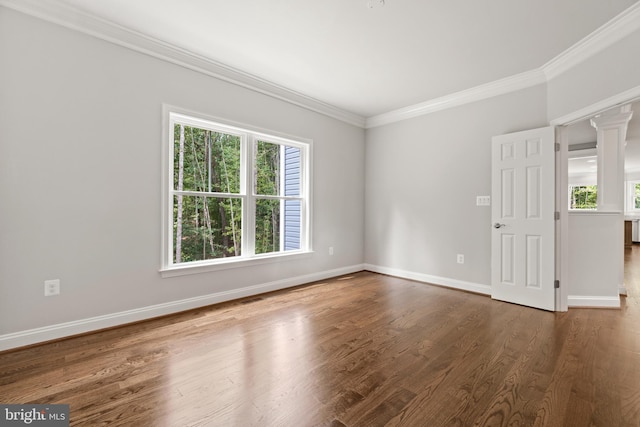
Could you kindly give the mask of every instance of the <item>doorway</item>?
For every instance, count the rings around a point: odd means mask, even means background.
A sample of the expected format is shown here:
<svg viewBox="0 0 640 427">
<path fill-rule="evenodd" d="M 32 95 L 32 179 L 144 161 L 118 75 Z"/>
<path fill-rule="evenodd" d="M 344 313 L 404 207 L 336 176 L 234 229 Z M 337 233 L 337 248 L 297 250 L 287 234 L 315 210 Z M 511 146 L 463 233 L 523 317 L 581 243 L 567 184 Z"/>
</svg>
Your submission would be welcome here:
<svg viewBox="0 0 640 427">
<path fill-rule="evenodd" d="M 568 285 L 562 290 L 559 298 L 561 310 L 566 310 L 568 306 L 580 306 L 617 307 L 620 303 L 618 294 L 626 294 L 625 284 L 633 276 L 637 266 L 632 265 L 640 262 L 640 243 L 632 248 L 624 250 L 624 225 L 620 219 L 635 220 L 636 230 L 640 220 L 640 198 L 636 209 L 635 198 L 635 180 L 640 184 L 640 101 L 629 103 L 635 115 L 628 123 L 626 139 L 624 169 L 624 188 L 619 188 L 625 195 L 624 212 L 619 212 L 616 219 L 611 219 L 611 232 L 620 234 L 619 249 L 617 242 L 612 250 L 615 254 L 611 260 L 604 256 L 596 259 L 616 264 L 615 270 L 619 268 L 618 292 L 608 286 L 608 292 L 614 292 L 615 296 L 608 296 L 582 304 L 578 301 L 570 301 L 571 285 L 567 271 L 571 268 L 569 261 L 572 254 L 568 248 L 584 243 L 576 236 L 575 228 L 570 234 L 571 223 L 569 219 L 575 223 L 577 218 L 585 218 L 589 215 L 578 215 L 579 211 L 594 210 L 593 200 L 597 191 L 597 151 L 596 146 L 597 134 L 590 122 L 591 117 L 598 115 L 616 114 L 621 111 L 619 105 L 608 109 L 594 110 L 592 114 L 565 121 L 558 120 L 551 123 L 559 125 L 558 137 L 561 147 L 558 169 L 557 205 L 559 209 L 561 218 L 558 236 L 560 280 Z M 636 240 L 640 242 L 640 230 L 635 234 Z M 588 270 L 590 263 L 583 263 Z M 594 229 L 592 233 L 603 232 Z M 580 233 L 588 232 L 582 229 Z"/>
</svg>

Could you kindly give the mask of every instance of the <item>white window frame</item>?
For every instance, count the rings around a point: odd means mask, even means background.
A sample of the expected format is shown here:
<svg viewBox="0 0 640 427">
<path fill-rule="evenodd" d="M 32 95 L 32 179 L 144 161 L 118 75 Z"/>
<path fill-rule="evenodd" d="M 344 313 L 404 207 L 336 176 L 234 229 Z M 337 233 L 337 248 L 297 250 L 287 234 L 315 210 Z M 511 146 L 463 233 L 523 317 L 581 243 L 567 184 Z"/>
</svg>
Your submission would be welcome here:
<svg viewBox="0 0 640 427">
<path fill-rule="evenodd" d="M 597 211 L 597 205 L 596 208 L 572 208 L 571 205 L 571 195 L 574 187 L 584 187 L 595 186 L 597 192 L 597 185 L 591 184 L 570 184 L 568 187 L 568 191 L 567 206 L 569 211 L 574 212 L 592 212 Z"/>
<path fill-rule="evenodd" d="M 633 212 L 637 213 L 640 212 L 640 208 L 635 208 L 635 185 L 640 184 L 640 180 L 631 180 L 627 182 L 627 189 L 625 201 L 626 205 L 625 211 L 629 212 Z"/>
<path fill-rule="evenodd" d="M 162 194 L 162 259 L 160 271 L 163 278 L 268 263 L 286 261 L 310 256 L 313 252 L 311 242 L 311 191 L 312 140 L 290 136 L 197 113 L 169 105 L 163 105 Z M 221 258 L 175 264 L 173 257 L 174 246 L 173 219 L 173 198 L 177 191 L 173 189 L 174 159 L 174 127 L 176 123 L 233 135 L 240 137 L 241 147 L 240 194 L 217 193 L 215 197 L 230 197 L 242 200 L 242 228 L 241 255 L 232 257 Z M 252 167 L 255 143 L 257 140 L 284 146 L 292 146 L 300 149 L 300 177 L 301 183 L 300 196 L 257 196 L 252 183 L 253 171 Z M 290 199 L 301 200 L 301 212 L 300 249 L 262 254 L 255 254 L 255 208 L 256 200 L 266 198 L 283 200 Z"/>
</svg>

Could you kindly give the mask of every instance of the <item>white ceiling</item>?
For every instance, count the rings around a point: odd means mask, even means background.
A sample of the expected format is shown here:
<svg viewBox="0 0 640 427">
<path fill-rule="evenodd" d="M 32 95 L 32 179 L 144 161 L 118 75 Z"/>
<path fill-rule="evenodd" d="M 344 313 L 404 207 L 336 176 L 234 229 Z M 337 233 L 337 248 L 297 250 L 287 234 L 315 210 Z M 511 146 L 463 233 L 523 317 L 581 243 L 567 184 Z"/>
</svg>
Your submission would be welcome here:
<svg viewBox="0 0 640 427">
<path fill-rule="evenodd" d="M 579 157 L 569 158 L 568 163 L 568 176 L 577 175 L 596 175 L 597 171 L 597 155 L 587 155 Z"/>
<path fill-rule="evenodd" d="M 367 0 L 60 0 L 65 4 L 133 30 L 190 51 L 278 85 L 363 117 L 369 117 L 426 101 L 541 67 L 636 2 L 631 0 L 386 0 L 384 7 L 374 0 L 374 8 L 367 7 Z"/>
</svg>

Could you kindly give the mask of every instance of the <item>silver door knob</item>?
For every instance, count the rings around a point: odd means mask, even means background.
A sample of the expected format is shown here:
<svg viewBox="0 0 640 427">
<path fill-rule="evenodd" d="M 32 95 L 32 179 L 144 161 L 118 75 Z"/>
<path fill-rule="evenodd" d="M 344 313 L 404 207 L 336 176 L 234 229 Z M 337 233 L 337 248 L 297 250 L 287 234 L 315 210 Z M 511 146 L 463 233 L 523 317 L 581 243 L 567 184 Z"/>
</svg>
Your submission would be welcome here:
<svg viewBox="0 0 640 427">
<path fill-rule="evenodd" d="M 492 226 L 497 229 L 503 227 L 507 226 L 505 224 L 497 223 L 497 222 Z"/>
</svg>

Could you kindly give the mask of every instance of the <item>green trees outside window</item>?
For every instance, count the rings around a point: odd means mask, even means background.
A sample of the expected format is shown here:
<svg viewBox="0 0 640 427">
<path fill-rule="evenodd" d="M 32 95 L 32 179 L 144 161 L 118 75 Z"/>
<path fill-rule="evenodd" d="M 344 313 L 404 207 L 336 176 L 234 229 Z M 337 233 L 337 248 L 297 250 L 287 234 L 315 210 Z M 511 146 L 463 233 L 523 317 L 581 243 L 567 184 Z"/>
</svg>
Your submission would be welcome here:
<svg viewBox="0 0 640 427">
<path fill-rule="evenodd" d="M 281 154 L 282 150 L 280 145 L 257 140 L 255 145 L 254 170 L 254 187 L 258 196 L 281 196 Z M 281 199 L 268 199 L 258 198 L 256 202 L 255 229 L 255 254 L 261 254 L 280 251 L 280 245 Z"/>
<path fill-rule="evenodd" d="M 569 191 L 569 209 L 586 209 L 595 210 L 597 207 L 597 185 L 586 185 L 584 186 L 570 186 Z"/>
<path fill-rule="evenodd" d="M 228 258 L 242 258 L 278 252 L 305 249 L 303 236 L 307 225 L 303 218 L 306 200 L 303 190 L 305 184 L 302 161 L 306 155 L 304 144 L 273 137 L 266 137 L 234 128 L 180 115 L 171 114 L 172 144 L 171 187 L 169 194 L 171 201 L 170 227 L 172 247 L 167 252 L 170 265 Z"/>
<path fill-rule="evenodd" d="M 179 124 L 174 127 L 174 188 L 178 191 L 185 191 L 203 194 L 177 194 L 174 198 L 174 263 L 186 262 L 241 255 L 242 199 L 223 196 L 240 195 L 240 137 Z M 210 193 L 221 193 L 216 196 Z"/>
</svg>

